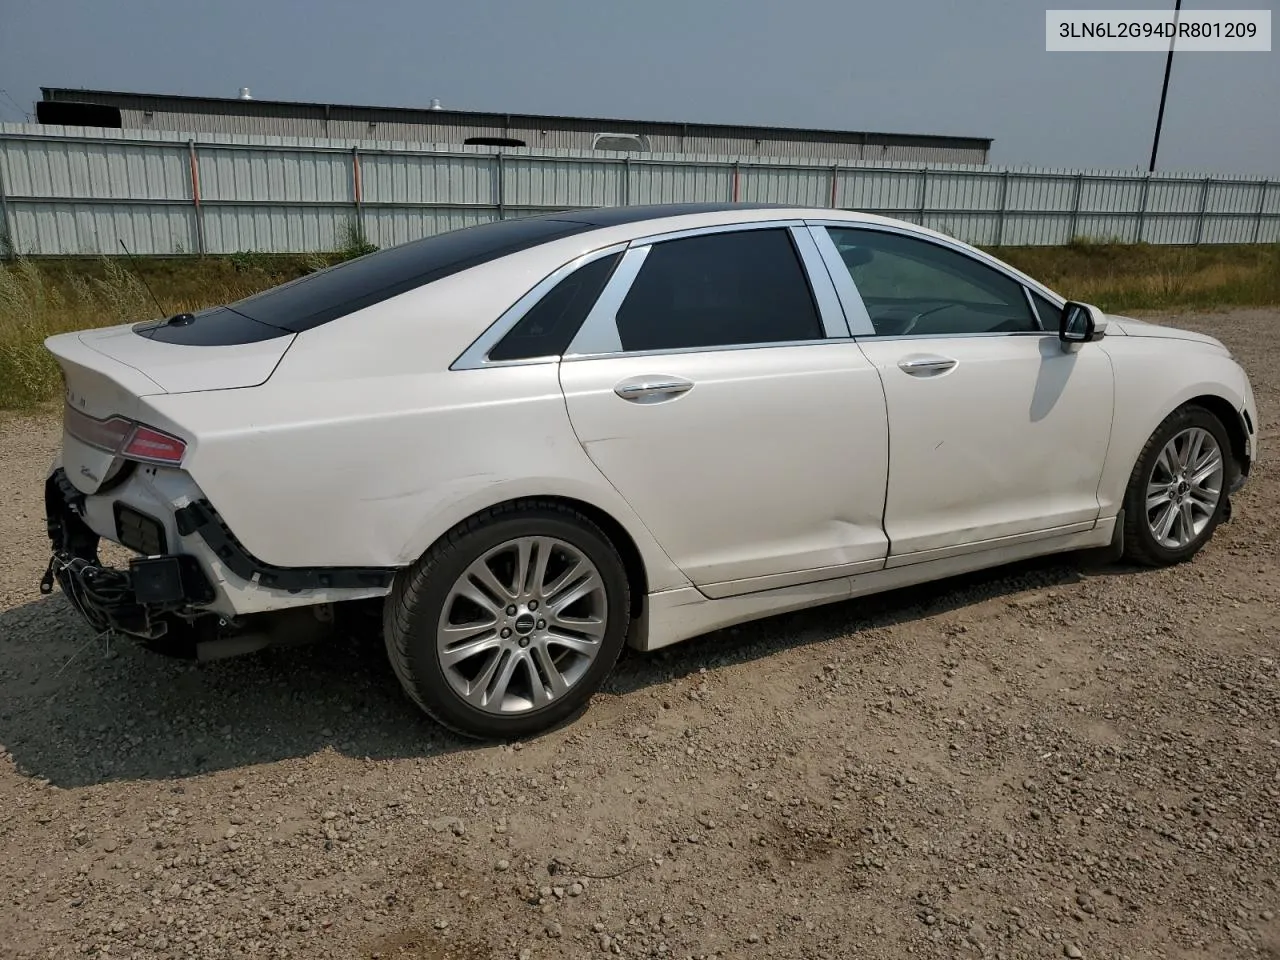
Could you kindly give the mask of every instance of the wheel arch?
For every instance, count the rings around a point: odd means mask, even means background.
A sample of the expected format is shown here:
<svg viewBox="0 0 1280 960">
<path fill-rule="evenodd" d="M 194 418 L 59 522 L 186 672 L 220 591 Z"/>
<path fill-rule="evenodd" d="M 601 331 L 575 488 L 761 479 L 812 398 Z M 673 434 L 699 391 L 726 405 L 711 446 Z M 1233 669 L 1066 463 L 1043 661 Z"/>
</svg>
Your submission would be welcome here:
<svg viewBox="0 0 1280 960">
<path fill-rule="evenodd" d="M 644 560 L 638 545 L 626 527 L 608 512 L 593 504 L 567 496 L 540 496 L 537 500 L 558 503 L 581 513 L 600 527 L 619 554 L 626 572 L 630 594 L 630 613 L 633 622 L 641 617 L 649 590 L 649 579 Z M 517 503 L 526 497 L 513 501 L 507 501 L 506 505 Z"/>
<path fill-rule="evenodd" d="M 1179 357 L 1180 363 L 1164 368 L 1167 377 L 1155 377 L 1148 372 L 1148 364 L 1116 364 L 1115 399 L 1111 440 L 1098 490 L 1101 517 L 1113 516 L 1120 508 L 1137 458 L 1154 431 L 1174 412 L 1188 406 L 1197 406 L 1213 414 L 1224 426 L 1231 448 L 1232 470 L 1247 470 L 1250 445 L 1241 412 L 1248 404 L 1248 386 L 1242 371 L 1223 357 L 1223 365 L 1214 366 L 1215 357 L 1197 357 L 1200 368 L 1188 369 L 1185 358 Z M 1180 374 L 1186 379 L 1172 390 L 1164 385 L 1181 379 Z M 1112 360 L 1132 360 L 1121 355 Z"/>
<path fill-rule="evenodd" d="M 1247 476 L 1251 465 L 1248 453 L 1248 431 L 1241 412 L 1228 400 L 1220 395 L 1210 394 L 1202 394 L 1186 401 L 1178 407 L 1198 406 L 1207 410 L 1221 422 L 1228 436 L 1235 465 L 1236 475 Z"/>
<path fill-rule="evenodd" d="M 452 529 L 490 511 L 516 508 L 522 503 L 533 502 L 558 504 L 580 513 L 601 529 L 619 554 L 627 576 L 632 620 L 639 621 L 644 610 L 646 597 L 655 583 L 665 577 L 669 580 L 672 570 L 683 579 L 672 564 L 667 572 L 655 569 L 655 563 L 671 562 L 650 537 L 643 544 L 627 523 L 617 517 L 614 512 L 594 502 L 568 494 L 521 493 L 479 503 L 469 503 L 451 519 L 446 527 L 427 537 L 415 538 L 421 547 L 414 546 L 415 558 L 425 553 Z M 642 531 L 641 536 L 647 536 L 647 531 Z"/>
</svg>

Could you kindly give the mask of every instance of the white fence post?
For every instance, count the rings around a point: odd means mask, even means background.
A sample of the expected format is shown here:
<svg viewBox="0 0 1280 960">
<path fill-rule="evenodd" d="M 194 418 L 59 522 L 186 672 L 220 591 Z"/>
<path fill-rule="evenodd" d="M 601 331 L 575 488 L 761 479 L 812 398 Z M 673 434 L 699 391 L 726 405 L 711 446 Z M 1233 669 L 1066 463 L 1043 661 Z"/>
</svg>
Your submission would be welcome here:
<svg viewBox="0 0 1280 960">
<path fill-rule="evenodd" d="M 1070 226 L 1068 240 L 1069 243 L 1075 241 L 1077 237 L 1078 223 L 1084 175 L 1078 173 L 1075 178 L 1071 212 Z"/>
<path fill-rule="evenodd" d="M 500 150 L 494 155 L 495 165 L 496 191 L 496 204 L 498 220 L 505 219 L 505 181 L 504 158 L 503 154 Z"/>
<path fill-rule="evenodd" d="M 11 260 L 16 259 L 19 253 L 13 218 L 9 206 L 7 194 L 5 189 L 3 171 L 3 163 L 0 163 L 0 230 L 2 230 L 5 243 L 5 258 Z"/>
<path fill-rule="evenodd" d="M 1264 180 L 1261 185 L 1257 214 L 1255 221 L 1252 242 L 1258 244 L 1264 215 L 1268 189 L 1270 185 L 1270 180 Z"/>
<path fill-rule="evenodd" d="M 1144 242 L 1144 237 L 1145 221 L 1148 210 L 1148 204 L 1151 181 L 1151 176 L 1149 173 L 1144 177 L 1142 186 L 1140 205 L 1137 218 L 1137 227 L 1134 242 L 1139 243 Z"/>
<path fill-rule="evenodd" d="M 1202 240 L 1204 223 L 1210 186 L 1212 182 L 1212 178 L 1206 177 L 1203 182 L 1200 198 L 1195 239 L 1194 244 L 1199 245 Z"/>
<path fill-rule="evenodd" d="M 996 242 L 996 246 L 1002 246 L 1004 242 L 1005 227 L 1007 206 L 1007 200 L 1009 188 L 1010 172 L 1006 170 L 1002 174 Z"/>
</svg>

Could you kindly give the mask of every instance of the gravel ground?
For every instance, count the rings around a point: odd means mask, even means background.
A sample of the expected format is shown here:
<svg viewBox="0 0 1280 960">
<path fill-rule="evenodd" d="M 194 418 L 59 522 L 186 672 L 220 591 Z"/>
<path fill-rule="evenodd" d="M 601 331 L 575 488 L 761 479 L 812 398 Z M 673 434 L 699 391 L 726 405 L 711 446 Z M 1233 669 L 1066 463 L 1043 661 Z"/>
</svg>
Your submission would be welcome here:
<svg viewBox="0 0 1280 960">
<path fill-rule="evenodd" d="M 404 957 L 418 960 L 577 957 L 1280 957 L 1280 656 L 1275 639 L 1280 596 L 1280 472 L 1266 459 L 1236 502 L 1236 517 L 1192 564 L 1159 572 L 1045 561 L 743 626 L 652 656 L 629 655 L 588 713 L 573 725 L 526 744 L 477 747 L 444 734 L 410 708 L 373 642 L 274 651 L 197 667 L 94 641 L 61 598 L 36 595 L 46 556 L 39 485 L 57 436 L 49 420 L 0 421 L 0 474 L 8 491 L 0 534 L 0 955 L 7 957 Z M 1237 311 L 1178 319 L 1223 338 L 1248 365 L 1260 405 L 1265 456 L 1280 447 L 1280 312 Z"/>
</svg>

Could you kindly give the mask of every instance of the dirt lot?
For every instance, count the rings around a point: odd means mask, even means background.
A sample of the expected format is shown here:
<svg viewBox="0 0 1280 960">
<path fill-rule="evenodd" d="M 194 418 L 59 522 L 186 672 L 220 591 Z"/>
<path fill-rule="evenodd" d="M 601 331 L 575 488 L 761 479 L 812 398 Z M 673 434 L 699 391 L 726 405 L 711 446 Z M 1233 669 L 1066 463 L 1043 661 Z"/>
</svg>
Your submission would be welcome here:
<svg viewBox="0 0 1280 960">
<path fill-rule="evenodd" d="M 1236 502 L 1236 517 L 1193 564 L 1158 572 L 1041 562 L 727 630 L 658 656 L 627 656 L 606 691 L 578 723 L 525 745 L 476 747 L 444 734 L 412 710 L 371 643 L 277 651 L 196 668 L 128 648 L 96 645 L 62 598 L 35 594 L 46 556 L 39 485 L 56 436 L 50 421 L 0 422 L 0 472 L 7 504 L 0 530 L 0 955 L 7 957 L 411 957 L 419 960 L 628 956 L 825 957 L 1280 957 L 1280 471 L 1266 458 Z M 1265 458 L 1280 447 L 1280 312 L 1238 311 L 1178 320 L 1223 338 L 1250 368 L 1260 407 Z"/>
</svg>

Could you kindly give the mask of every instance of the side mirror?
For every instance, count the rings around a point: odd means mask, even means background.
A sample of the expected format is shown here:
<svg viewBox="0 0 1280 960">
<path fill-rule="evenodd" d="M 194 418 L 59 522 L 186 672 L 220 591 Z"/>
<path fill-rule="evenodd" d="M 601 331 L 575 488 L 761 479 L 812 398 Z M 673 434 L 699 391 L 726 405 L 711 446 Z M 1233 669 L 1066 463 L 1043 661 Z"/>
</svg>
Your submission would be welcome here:
<svg viewBox="0 0 1280 960">
<path fill-rule="evenodd" d="M 1059 325 L 1059 338 L 1064 343 L 1085 343 L 1100 339 L 1105 335 L 1107 324 L 1106 316 L 1100 309 L 1092 305 L 1069 300 L 1063 307 Z"/>
</svg>

